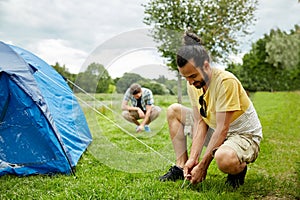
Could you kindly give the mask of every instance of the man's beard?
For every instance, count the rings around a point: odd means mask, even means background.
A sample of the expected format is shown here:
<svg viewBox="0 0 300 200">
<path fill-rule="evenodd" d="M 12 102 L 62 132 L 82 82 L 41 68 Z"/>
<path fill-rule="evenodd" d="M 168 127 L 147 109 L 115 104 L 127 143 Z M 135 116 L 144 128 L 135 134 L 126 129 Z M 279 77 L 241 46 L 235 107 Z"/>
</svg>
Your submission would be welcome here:
<svg viewBox="0 0 300 200">
<path fill-rule="evenodd" d="M 198 81 L 193 83 L 194 87 L 197 87 L 195 88 L 200 89 L 206 85 L 206 81 L 204 80 L 200 81 Z"/>
<path fill-rule="evenodd" d="M 209 80 L 208 76 L 202 69 L 202 73 L 204 77 L 204 80 L 201 81 L 197 81 L 193 83 L 194 87 L 197 87 L 195 88 L 200 89 L 206 85 L 206 84 Z"/>
</svg>

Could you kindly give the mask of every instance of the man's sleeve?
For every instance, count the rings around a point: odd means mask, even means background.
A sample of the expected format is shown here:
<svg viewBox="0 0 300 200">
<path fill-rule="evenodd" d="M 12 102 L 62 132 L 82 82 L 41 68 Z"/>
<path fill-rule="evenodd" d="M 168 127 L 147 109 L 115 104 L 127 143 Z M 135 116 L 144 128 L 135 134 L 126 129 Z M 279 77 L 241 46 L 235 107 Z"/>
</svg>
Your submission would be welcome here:
<svg viewBox="0 0 300 200">
<path fill-rule="evenodd" d="M 129 101 L 130 99 L 130 89 L 127 89 L 124 95 L 123 100 L 124 101 Z"/>
<path fill-rule="evenodd" d="M 153 105 L 154 103 L 154 98 L 151 90 L 147 89 L 145 90 L 147 98 L 146 99 L 146 105 Z"/>
<path fill-rule="evenodd" d="M 240 97 L 239 90 L 239 86 L 238 82 L 234 79 L 227 79 L 223 81 L 219 90 L 216 105 L 216 112 L 220 112 L 233 111 L 241 110 L 241 105 L 239 95 Z"/>
</svg>

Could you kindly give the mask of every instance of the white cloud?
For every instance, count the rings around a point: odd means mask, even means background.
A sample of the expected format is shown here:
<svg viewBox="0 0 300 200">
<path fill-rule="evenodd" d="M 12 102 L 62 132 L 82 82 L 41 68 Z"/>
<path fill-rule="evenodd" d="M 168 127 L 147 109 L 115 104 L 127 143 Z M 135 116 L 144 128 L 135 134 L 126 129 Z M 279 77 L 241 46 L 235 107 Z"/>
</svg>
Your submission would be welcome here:
<svg viewBox="0 0 300 200">
<path fill-rule="evenodd" d="M 70 67 L 70 71 L 77 71 L 88 55 L 93 50 L 100 44 L 123 31 L 126 31 L 131 28 L 137 28 L 142 26 L 143 10 L 141 6 L 142 0 L 125 0 L 121 2 L 117 0 L 103 1 L 105 0 L 92 0 L 88 1 L 72 0 L 61 1 L 59 0 L 43 0 L 39 1 L 33 0 L 11 0 L 9 1 L 0 1 L 0 38 L 4 41 L 8 41 L 41 57 L 51 64 L 58 62 Z"/>
<path fill-rule="evenodd" d="M 298 17 L 300 12 L 300 3 L 296 0 L 290 0 L 286 1 L 278 0 L 260 0 L 256 16 L 258 19 L 256 24 L 254 28 L 254 33 L 251 41 L 254 42 L 260 38 L 262 38 L 264 34 L 269 34 L 271 29 L 276 29 L 278 28 L 282 30 L 288 31 L 294 28 L 294 24 L 300 24 L 300 18 Z"/>
<path fill-rule="evenodd" d="M 243 62 L 243 60 L 242 59 L 245 53 L 240 53 L 236 55 L 230 55 L 229 58 L 230 61 L 236 63 L 242 64 Z"/>
<path fill-rule="evenodd" d="M 40 40 L 37 45 L 32 48 L 36 48 L 36 52 L 38 52 L 37 56 L 38 56 L 48 63 L 48 64 L 53 65 L 57 62 L 61 65 L 65 65 L 69 70 L 72 73 L 78 73 L 83 63 L 87 56 L 87 53 L 83 51 L 69 47 L 66 45 L 64 41 L 60 40 L 49 39 L 47 40 Z"/>
<path fill-rule="evenodd" d="M 257 21 L 254 25 L 251 30 L 254 33 L 244 37 L 240 39 L 240 48 L 243 54 L 247 52 L 251 49 L 251 45 L 259 39 L 264 37 L 264 34 L 269 34 L 272 29 L 278 29 L 286 31 L 291 31 L 289 30 L 294 29 L 294 25 L 299 24 L 300 26 L 300 18 L 298 17 L 300 12 L 300 3 L 296 0 L 290 0 L 286 1 L 280 0 L 258 0 L 258 8 L 255 14 Z M 236 55 L 239 57 L 241 55 Z"/>
<path fill-rule="evenodd" d="M 0 0 L 0 38 L 4 41 L 8 41 L 13 44 L 33 52 L 52 64 L 56 62 L 77 68 L 78 64 L 83 62 L 85 56 L 87 57 L 99 45 L 121 33 L 129 30 L 147 27 L 143 24 L 144 8 L 140 5 L 150 0 L 91 0 L 87 1 L 75 0 L 67 0 L 63 1 L 59 0 Z M 279 0 L 259 0 L 259 5 L 257 13 L 258 21 L 254 28 L 254 35 L 242 39 L 241 43 L 246 43 L 245 46 L 248 47 L 265 33 L 269 33 L 271 28 L 278 28 L 286 30 L 292 29 L 295 24 L 300 24 L 299 12 L 300 10 L 300 5 L 297 0 L 291 0 L 287 1 Z"/>
<path fill-rule="evenodd" d="M 156 53 L 156 49 L 152 48 L 154 49 L 141 49 L 129 52 L 120 56 L 115 59 L 108 65 L 106 69 L 107 69 L 109 73 L 113 78 L 120 77 L 126 72 L 137 73 L 137 69 L 144 66 L 148 65 L 148 66 L 152 65 L 154 66 L 162 64 L 164 62 L 162 58 L 159 57 L 157 51 Z M 148 73 L 152 73 L 149 77 L 152 75 L 158 74 L 158 72 L 154 71 Z"/>
</svg>

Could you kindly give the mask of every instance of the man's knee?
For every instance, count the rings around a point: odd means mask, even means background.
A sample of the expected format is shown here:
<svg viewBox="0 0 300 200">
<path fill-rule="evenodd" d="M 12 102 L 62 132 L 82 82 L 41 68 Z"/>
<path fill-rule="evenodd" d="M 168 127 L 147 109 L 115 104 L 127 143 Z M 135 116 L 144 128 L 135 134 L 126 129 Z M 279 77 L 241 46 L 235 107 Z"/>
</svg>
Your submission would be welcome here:
<svg viewBox="0 0 300 200">
<path fill-rule="evenodd" d="M 236 166 L 239 161 L 239 160 L 235 151 L 232 149 L 228 147 L 222 147 L 222 146 L 217 150 L 215 152 L 214 157 L 218 166 L 218 167 L 221 171 L 226 172 L 230 171 L 230 168 L 232 168 L 232 166 Z"/>
<path fill-rule="evenodd" d="M 128 121 L 133 122 L 134 117 L 133 117 L 129 111 L 122 111 L 122 117 Z"/>
<path fill-rule="evenodd" d="M 129 115 L 129 112 L 124 110 L 123 112 L 122 110 L 122 115 L 124 118 Z"/>
<path fill-rule="evenodd" d="M 167 117 L 168 119 L 178 115 L 178 113 L 180 113 L 181 108 L 181 104 L 177 103 L 173 103 L 175 104 L 170 105 L 167 110 Z"/>
<path fill-rule="evenodd" d="M 154 121 L 159 115 L 161 111 L 161 108 L 158 106 L 154 106 L 153 108 L 152 106 L 150 117 L 150 121 Z"/>
</svg>

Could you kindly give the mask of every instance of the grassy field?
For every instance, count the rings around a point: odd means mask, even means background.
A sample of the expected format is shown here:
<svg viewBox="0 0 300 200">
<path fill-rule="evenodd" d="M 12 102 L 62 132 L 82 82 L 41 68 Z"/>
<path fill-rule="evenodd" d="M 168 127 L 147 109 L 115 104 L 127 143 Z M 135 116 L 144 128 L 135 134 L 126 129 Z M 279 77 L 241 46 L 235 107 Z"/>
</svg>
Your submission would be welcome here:
<svg viewBox="0 0 300 200">
<path fill-rule="evenodd" d="M 152 133 L 134 133 L 135 126 L 124 121 L 120 116 L 120 109 L 121 95 L 112 94 L 98 95 L 94 97 L 97 101 L 86 95 L 79 95 L 79 98 L 87 102 L 82 105 L 93 135 L 93 143 L 83 155 L 76 168 L 76 176 L 60 175 L 51 176 L 39 175 L 24 177 L 6 176 L 0 177 L 0 199 L 223 199 L 300 199 L 300 112 L 300 92 L 280 92 L 276 93 L 258 92 L 251 95 L 263 127 L 264 138 L 261 144 L 261 152 L 256 162 L 250 164 L 244 185 L 236 190 L 231 189 L 225 185 L 226 175 L 220 172 L 213 161 L 208 171 L 207 178 L 203 183 L 183 189 L 180 188 L 182 181 L 172 182 L 160 182 L 157 178 L 166 172 L 175 160 L 172 146 L 168 134 L 168 130 L 165 116 L 166 109 L 171 103 L 176 101 L 176 96 L 155 96 L 156 104 L 160 105 L 163 109 L 161 116 L 151 125 Z M 184 97 L 184 104 L 189 105 L 189 101 Z"/>
</svg>

